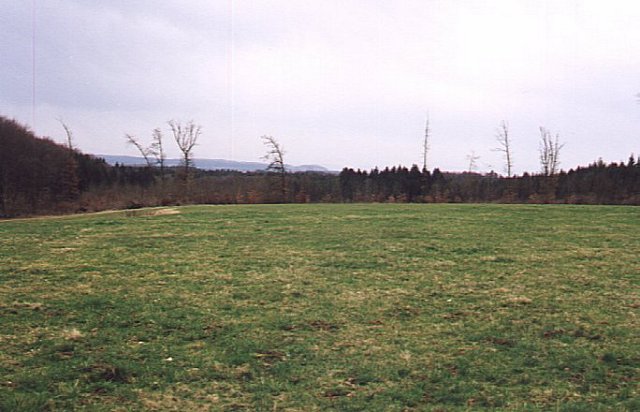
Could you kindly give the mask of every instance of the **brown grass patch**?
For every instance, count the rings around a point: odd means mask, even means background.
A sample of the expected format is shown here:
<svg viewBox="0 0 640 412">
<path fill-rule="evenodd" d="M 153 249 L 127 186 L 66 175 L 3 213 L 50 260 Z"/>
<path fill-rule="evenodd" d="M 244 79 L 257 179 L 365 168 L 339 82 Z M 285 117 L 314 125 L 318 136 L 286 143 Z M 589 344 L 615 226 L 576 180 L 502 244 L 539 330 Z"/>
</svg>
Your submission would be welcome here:
<svg viewBox="0 0 640 412">
<path fill-rule="evenodd" d="M 63 331 L 62 335 L 65 340 L 75 341 L 79 340 L 84 337 L 84 334 L 81 332 L 76 328 L 70 328 L 72 329 L 67 329 Z"/>
<path fill-rule="evenodd" d="M 151 217 L 171 215 L 180 214 L 180 211 L 174 208 L 163 208 L 159 209 L 140 209 L 124 210 L 124 217 Z"/>
<path fill-rule="evenodd" d="M 520 297 L 512 297 L 507 300 L 508 303 L 513 304 L 529 304 L 533 303 L 533 300 L 527 297 L 523 296 L 518 296 Z"/>
<path fill-rule="evenodd" d="M 171 215 L 180 214 L 180 211 L 176 209 L 172 208 L 166 208 L 164 209 L 152 210 L 149 216 L 158 216 Z"/>
<path fill-rule="evenodd" d="M 13 302 L 12 306 L 17 309 L 28 309 L 36 311 L 42 310 L 44 307 L 43 303 L 37 302 Z"/>
</svg>

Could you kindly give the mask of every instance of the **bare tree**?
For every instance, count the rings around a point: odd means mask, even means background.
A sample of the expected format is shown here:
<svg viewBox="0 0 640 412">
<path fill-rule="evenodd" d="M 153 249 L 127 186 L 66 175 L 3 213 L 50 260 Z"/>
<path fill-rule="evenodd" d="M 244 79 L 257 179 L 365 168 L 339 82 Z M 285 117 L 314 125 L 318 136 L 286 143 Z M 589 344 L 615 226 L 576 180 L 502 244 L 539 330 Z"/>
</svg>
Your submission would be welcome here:
<svg viewBox="0 0 640 412">
<path fill-rule="evenodd" d="M 512 177 L 513 161 L 511 143 L 509 132 L 509 127 L 507 122 L 503 121 L 498 129 L 496 136 L 497 141 L 500 146 L 492 150 L 504 153 L 505 163 L 505 168 L 507 173 L 507 177 Z"/>
<path fill-rule="evenodd" d="M 67 140 L 67 146 L 70 151 L 74 150 L 73 141 L 73 135 L 71 130 L 67 124 L 60 118 L 56 119 L 60 122 L 65 132 Z"/>
<path fill-rule="evenodd" d="M 466 157 L 469 163 L 468 166 L 468 172 L 470 173 L 477 169 L 477 162 L 480 158 L 481 157 L 477 155 L 476 156 L 475 151 L 472 150 L 470 154 Z"/>
<path fill-rule="evenodd" d="M 62 126 L 65 132 L 67 140 L 68 156 L 65 162 L 65 166 L 62 170 L 62 173 L 60 177 L 60 182 L 61 186 L 58 196 L 66 200 L 72 200 L 77 198 L 79 194 L 78 164 L 74 155 L 73 134 L 69 126 L 59 117 L 58 120 Z"/>
<path fill-rule="evenodd" d="M 145 147 L 139 142 L 135 136 L 129 134 L 125 134 L 125 138 L 129 144 L 130 144 L 136 147 L 144 159 L 148 167 L 152 167 L 153 165 L 150 158 L 151 153 L 150 152 L 150 148 Z"/>
<path fill-rule="evenodd" d="M 129 144 L 135 146 L 145 161 L 148 167 L 158 165 L 160 168 L 161 177 L 164 181 L 164 169 L 166 157 L 163 146 L 163 136 L 160 128 L 155 128 L 152 133 L 152 143 L 147 147 L 143 146 L 141 142 L 134 136 L 129 134 L 125 134 L 125 138 Z"/>
<path fill-rule="evenodd" d="M 541 139 L 539 147 L 540 161 L 543 175 L 548 176 L 555 175 L 558 170 L 559 164 L 559 155 L 560 151 L 564 146 L 564 144 L 559 144 L 559 134 L 555 134 L 555 139 L 552 139 L 551 134 L 546 128 L 540 126 Z"/>
<path fill-rule="evenodd" d="M 160 168 L 160 173 L 161 179 L 164 183 L 165 176 L 165 172 L 164 174 L 166 155 L 163 146 L 163 137 L 162 132 L 160 128 L 155 128 L 152 133 L 152 142 L 149 148 L 150 154 L 154 156 L 156 163 Z"/>
<path fill-rule="evenodd" d="M 427 112 L 427 117 L 426 122 L 424 139 L 423 146 L 423 172 L 427 171 L 427 159 L 429 148 L 430 126 L 430 122 L 429 115 Z"/>
<path fill-rule="evenodd" d="M 184 125 L 179 121 L 171 120 L 168 123 L 178 147 L 183 154 L 182 159 L 185 175 L 185 180 L 189 181 L 190 171 L 193 161 L 192 153 L 193 149 L 196 144 L 198 139 L 201 134 L 201 126 L 197 125 L 192 121 L 190 121 Z"/>
<path fill-rule="evenodd" d="M 275 138 L 271 136 L 264 135 L 261 137 L 268 150 L 266 155 L 261 158 L 269 162 L 267 169 L 277 174 L 280 178 L 280 184 L 281 198 L 284 203 L 286 200 L 286 167 L 284 161 L 284 148 L 279 144 Z"/>
</svg>

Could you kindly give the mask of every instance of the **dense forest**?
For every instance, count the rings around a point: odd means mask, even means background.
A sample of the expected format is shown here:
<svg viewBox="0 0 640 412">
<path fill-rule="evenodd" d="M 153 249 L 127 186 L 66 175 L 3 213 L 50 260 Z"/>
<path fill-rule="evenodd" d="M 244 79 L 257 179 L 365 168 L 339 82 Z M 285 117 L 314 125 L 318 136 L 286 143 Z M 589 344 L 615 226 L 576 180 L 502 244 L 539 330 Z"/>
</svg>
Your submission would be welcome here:
<svg viewBox="0 0 640 412">
<path fill-rule="evenodd" d="M 631 156 L 627 162 L 606 164 L 600 160 L 588 166 L 552 174 L 526 174 L 512 177 L 503 177 L 496 174 L 460 173 L 421 170 L 418 166 L 407 168 L 402 166 L 366 171 L 345 168 L 338 174 L 312 172 L 286 173 L 284 177 L 274 172 L 207 171 L 182 167 L 137 167 L 107 164 L 104 160 L 56 143 L 49 139 L 36 137 L 30 130 L 14 121 L 0 116 L 0 213 L 1 217 L 92 211 L 162 205 L 256 203 L 305 202 L 484 202 L 529 203 L 616 204 L 640 205 L 640 160 Z"/>
<path fill-rule="evenodd" d="M 410 169 L 403 167 L 386 168 L 381 171 L 374 169 L 369 172 L 345 168 L 340 174 L 341 201 L 372 202 L 487 202 L 512 203 L 560 203 L 583 204 L 640 204 L 640 164 L 631 156 L 626 164 L 606 164 L 600 161 L 585 167 L 560 172 L 554 175 L 532 174 L 525 173 L 521 176 L 506 178 L 493 173 L 486 174 L 470 173 L 444 173 L 436 169 L 432 172 L 422 171 L 415 165 Z"/>
</svg>

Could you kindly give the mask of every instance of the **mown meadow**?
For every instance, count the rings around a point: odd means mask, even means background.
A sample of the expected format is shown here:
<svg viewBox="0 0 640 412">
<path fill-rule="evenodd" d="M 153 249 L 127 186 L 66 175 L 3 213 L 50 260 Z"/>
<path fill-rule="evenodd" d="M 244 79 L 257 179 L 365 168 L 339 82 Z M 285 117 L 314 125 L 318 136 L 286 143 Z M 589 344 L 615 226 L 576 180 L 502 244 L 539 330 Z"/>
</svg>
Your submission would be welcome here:
<svg viewBox="0 0 640 412">
<path fill-rule="evenodd" d="M 193 206 L 168 209 L 145 209 L 87 215 L 0 222 L 0 411 L 76 410 L 419 411 L 493 410 L 640 411 L 640 209 L 634 207 L 535 205 L 320 204 L 304 205 Z"/>
</svg>

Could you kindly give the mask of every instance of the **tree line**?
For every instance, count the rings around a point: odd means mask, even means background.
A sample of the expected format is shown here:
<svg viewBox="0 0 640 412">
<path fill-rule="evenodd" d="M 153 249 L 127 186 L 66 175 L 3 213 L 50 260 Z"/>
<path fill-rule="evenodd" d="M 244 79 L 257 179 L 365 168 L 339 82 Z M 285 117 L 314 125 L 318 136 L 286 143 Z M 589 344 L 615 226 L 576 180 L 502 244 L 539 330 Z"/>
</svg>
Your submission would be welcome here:
<svg viewBox="0 0 640 412">
<path fill-rule="evenodd" d="M 68 130 L 68 146 L 63 146 L 47 138 L 38 138 L 29 130 L 15 121 L 0 116 L 0 215 L 5 216 L 28 215 L 82 210 L 79 201 L 84 194 L 93 190 L 117 186 L 150 186 L 154 180 L 154 173 L 149 170 L 119 166 L 110 166 L 102 159 L 87 155 L 74 148 L 71 143 L 71 134 Z"/>
<path fill-rule="evenodd" d="M 40 138 L 15 121 L 0 116 L 0 215 L 5 217 L 51 213 L 64 213 L 165 205 L 194 204 L 213 204 L 337 202 L 484 202 L 541 203 L 622 204 L 640 205 L 640 160 L 632 155 L 627 162 L 605 164 L 602 160 L 567 171 L 558 171 L 558 151 L 562 146 L 541 129 L 542 137 L 548 140 L 546 158 L 543 144 L 540 151 L 542 166 L 541 173 L 514 176 L 509 169 L 505 177 L 494 173 L 482 174 L 473 172 L 449 173 L 438 170 L 426 171 L 426 149 L 422 168 L 400 166 L 366 171 L 344 168 L 339 174 L 313 172 L 289 173 L 284 162 L 285 149 L 271 136 L 262 136 L 267 152 L 268 169 L 259 172 L 209 171 L 197 169 L 192 160 L 192 151 L 201 132 L 200 127 L 192 123 L 169 122 L 170 132 L 183 154 L 182 166 L 166 168 L 162 132 L 155 128 L 149 146 L 130 135 L 124 136 L 144 154 L 146 166 L 109 165 L 104 160 L 81 152 L 73 147 L 71 131 L 66 125 L 67 145 L 61 145 L 47 138 Z M 428 149 L 429 127 L 427 123 L 424 145 Z M 508 145 L 508 127 L 502 128 Z M 505 155 L 511 153 L 503 146 Z"/>
<path fill-rule="evenodd" d="M 640 159 L 631 155 L 627 163 L 615 163 L 605 164 L 601 159 L 586 167 L 581 167 L 548 175 L 543 172 L 536 174 L 525 173 L 520 176 L 504 177 L 493 173 L 483 174 L 471 172 L 455 173 L 442 172 L 437 168 L 431 171 L 420 170 L 416 164 L 409 169 L 402 166 L 367 171 L 344 168 L 339 175 L 341 200 L 345 202 L 417 202 L 434 203 L 449 202 L 456 203 L 485 202 L 508 203 L 558 203 L 581 204 L 619 204 L 640 205 Z"/>
</svg>

